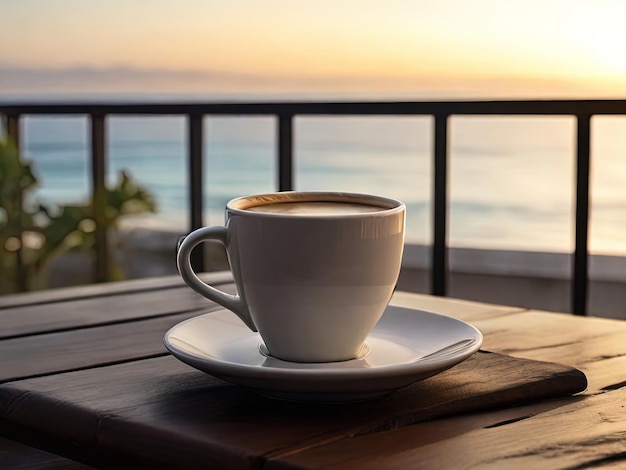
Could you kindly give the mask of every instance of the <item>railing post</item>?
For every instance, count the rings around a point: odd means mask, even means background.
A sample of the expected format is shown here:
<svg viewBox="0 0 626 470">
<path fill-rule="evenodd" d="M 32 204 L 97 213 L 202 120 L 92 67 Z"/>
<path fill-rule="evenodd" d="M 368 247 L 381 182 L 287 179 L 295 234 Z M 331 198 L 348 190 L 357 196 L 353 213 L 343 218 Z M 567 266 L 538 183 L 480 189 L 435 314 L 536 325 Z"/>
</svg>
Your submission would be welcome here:
<svg viewBox="0 0 626 470">
<path fill-rule="evenodd" d="M 90 114 L 91 128 L 91 167 L 92 201 L 93 213 L 95 224 L 95 229 L 94 236 L 95 244 L 94 248 L 95 252 L 94 278 L 95 282 L 106 282 L 109 278 L 109 250 L 107 237 L 106 216 L 106 189 L 105 185 L 106 173 L 106 131 L 105 127 L 106 123 L 104 114 Z"/>
<path fill-rule="evenodd" d="M 294 189 L 293 180 L 293 114 L 278 114 L 278 174 L 278 191 L 289 191 Z"/>
<path fill-rule="evenodd" d="M 190 232 L 203 226 L 203 127 L 204 114 L 188 114 L 188 151 L 189 191 L 188 195 L 189 199 L 190 215 Z M 196 272 L 201 272 L 205 271 L 204 255 L 204 248 L 202 244 L 194 249 L 191 255 L 191 265 Z"/>
<path fill-rule="evenodd" d="M 576 177 L 576 203 L 575 226 L 575 249 L 573 257 L 572 290 L 572 312 L 577 315 L 587 315 L 588 281 L 588 237 L 589 203 L 590 157 L 590 127 L 591 115 L 577 115 Z"/>
<path fill-rule="evenodd" d="M 447 276 L 447 235 L 448 201 L 447 181 L 448 169 L 447 114 L 436 114 L 434 122 L 434 143 L 433 166 L 433 242 L 431 272 L 431 294 L 439 296 L 445 296 L 447 290 L 446 286 Z"/>
</svg>

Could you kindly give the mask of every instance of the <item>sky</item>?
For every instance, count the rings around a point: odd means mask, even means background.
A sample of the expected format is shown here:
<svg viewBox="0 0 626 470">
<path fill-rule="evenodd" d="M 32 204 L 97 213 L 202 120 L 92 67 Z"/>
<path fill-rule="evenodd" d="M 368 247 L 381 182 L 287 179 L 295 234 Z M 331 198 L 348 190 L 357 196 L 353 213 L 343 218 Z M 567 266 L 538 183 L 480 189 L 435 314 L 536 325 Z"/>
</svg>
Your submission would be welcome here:
<svg viewBox="0 0 626 470">
<path fill-rule="evenodd" d="M 626 0 L 611 0 L 199 0 L 0 0 L 0 98 L 32 93 L 280 93 L 363 94 L 368 96 L 439 97 L 489 97 L 624 98 L 626 94 Z"/>
</svg>

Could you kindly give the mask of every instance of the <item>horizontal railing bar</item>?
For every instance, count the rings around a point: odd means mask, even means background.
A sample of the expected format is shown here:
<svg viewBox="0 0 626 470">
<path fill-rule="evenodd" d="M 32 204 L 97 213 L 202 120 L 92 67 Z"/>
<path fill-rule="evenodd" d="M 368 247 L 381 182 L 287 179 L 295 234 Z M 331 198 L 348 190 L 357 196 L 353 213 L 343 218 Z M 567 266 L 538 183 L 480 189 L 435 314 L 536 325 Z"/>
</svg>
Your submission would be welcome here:
<svg viewBox="0 0 626 470">
<path fill-rule="evenodd" d="M 409 115 L 571 115 L 613 115 L 626 114 L 626 100 L 515 100 L 507 101 L 430 101 L 370 102 L 266 102 L 155 103 L 35 103 L 0 103 L 0 114 L 69 114 L 150 115 L 154 114 L 173 115 L 205 114 L 244 115 Z"/>
</svg>

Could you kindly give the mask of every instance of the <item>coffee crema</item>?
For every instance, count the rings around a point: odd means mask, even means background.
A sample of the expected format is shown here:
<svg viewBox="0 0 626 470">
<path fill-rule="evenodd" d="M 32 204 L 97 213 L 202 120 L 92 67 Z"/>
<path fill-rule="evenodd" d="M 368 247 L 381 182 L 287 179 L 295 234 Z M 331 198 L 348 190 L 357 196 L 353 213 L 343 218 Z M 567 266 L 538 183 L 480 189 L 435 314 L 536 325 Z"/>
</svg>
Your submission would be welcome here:
<svg viewBox="0 0 626 470">
<path fill-rule="evenodd" d="M 303 201 L 301 202 L 280 202 L 269 204 L 259 205 L 246 208 L 245 210 L 255 212 L 294 215 L 317 215 L 321 216 L 332 215 L 344 215 L 377 212 L 386 209 L 378 206 L 356 203 L 338 202 L 310 201 Z"/>
</svg>

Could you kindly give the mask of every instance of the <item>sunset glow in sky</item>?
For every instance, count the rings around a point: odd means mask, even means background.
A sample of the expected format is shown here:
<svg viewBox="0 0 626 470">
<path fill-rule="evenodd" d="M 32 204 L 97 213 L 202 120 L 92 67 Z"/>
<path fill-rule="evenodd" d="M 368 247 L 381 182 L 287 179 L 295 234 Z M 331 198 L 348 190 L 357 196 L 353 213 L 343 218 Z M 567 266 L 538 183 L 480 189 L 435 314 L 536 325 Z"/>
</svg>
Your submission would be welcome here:
<svg viewBox="0 0 626 470">
<path fill-rule="evenodd" d="M 94 91 L 311 92 L 398 92 L 441 95 L 623 97 L 626 93 L 626 1 L 618 0 L 451 0 L 429 1 L 407 0 L 321 0 L 315 1 L 257 0 L 0 0 L 0 94 L 38 91 Z"/>
</svg>

